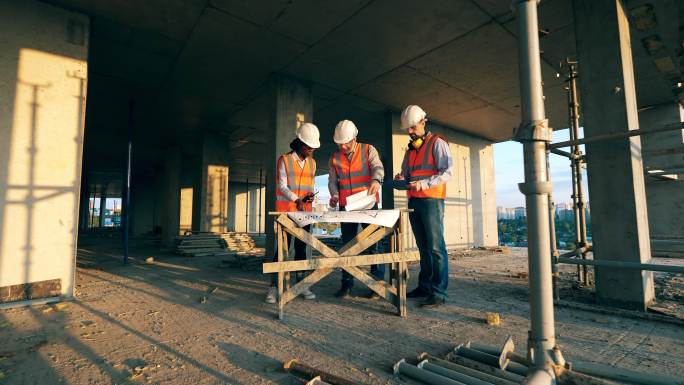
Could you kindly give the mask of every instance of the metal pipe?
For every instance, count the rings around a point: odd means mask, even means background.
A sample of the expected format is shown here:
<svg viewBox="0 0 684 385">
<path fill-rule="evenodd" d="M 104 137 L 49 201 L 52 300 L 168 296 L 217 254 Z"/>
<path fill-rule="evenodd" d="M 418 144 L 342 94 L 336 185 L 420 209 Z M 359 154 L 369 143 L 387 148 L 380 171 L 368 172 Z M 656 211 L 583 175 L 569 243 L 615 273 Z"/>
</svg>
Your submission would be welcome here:
<svg viewBox="0 0 684 385">
<path fill-rule="evenodd" d="M 493 355 L 497 356 L 501 354 L 501 349 L 497 347 L 487 345 L 479 343 L 472 342 L 470 344 L 470 348 L 484 352 Z M 529 362 L 527 358 L 514 352 L 508 352 L 507 357 L 510 361 L 518 363 L 525 366 L 529 366 Z"/>
<path fill-rule="evenodd" d="M 676 266 L 657 264 L 646 264 L 631 262 L 600 260 L 596 260 L 565 258 L 558 258 L 558 263 L 594 266 L 600 266 L 639 270 L 665 272 L 680 273 L 684 273 L 684 266 Z"/>
<path fill-rule="evenodd" d="M 473 360 L 458 355 L 454 352 L 452 352 L 447 355 L 447 360 L 454 363 L 492 375 L 514 382 L 519 383 L 523 381 L 524 377 L 511 372 L 505 371 L 495 367 Z"/>
<path fill-rule="evenodd" d="M 457 381 L 461 382 L 467 385 L 493 385 L 489 382 L 487 382 L 471 376 L 436 365 L 431 363 L 426 360 L 422 360 L 417 366 L 419 368 L 451 379 Z"/>
<path fill-rule="evenodd" d="M 598 135 L 592 137 L 566 141 L 562 142 L 552 143 L 548 145 L 549 149 L 568 147 L 574 145 L 579 145 L 599 141 L 621 138 L 631 137 L 677 130 L 684 129 L 684 122 L 670 124 L 657 128 L 648 128 L 631 130 L 624 132 L 608 134 Z M 526 1 L 528 0 L 521 0 Z"/>
<path fill-rule="evenodd" d="M 455 349 L 455 353 L 464 357 L 484 363 L 522 376 L 526 376 L 528 373 L 528 369 L 527 365 L 522 365 L 516 362 L 512 362 L 508 356 L 504 357 L 505 364 L 500 366 L 501 360 L 500 353 L 494 354 L 486 353 L 480 350 L 475 349 L 462 346 L 460 346 Z"/>
<path fill-rule="evenodd" d="M 566 157 L 570 159 L 574 158 L 573 157 L 573 154 L 570 153 L 559 149 L 549 149 L 550 152 L 554 154 Z"/>
<path fill-rule="evenodd" d="M 418 356 L 418 360 L 423 361 L 427 361 L 435 365 L 457 372 L 497 385 L 514 385 L 518 383 L 493 374 L 486 373 L 469 367 L 451 362 L 432 356 L 427 353 L 422 353 Z"/>
<path fill-rule="evenodd" d="M 650 385 L 680 385 L 684 384 L 684 380 L 650 373 L 648 374 L 610 366 L 590 362 L 574 361 L 570 365 L 572 370 L 582 373 L 609 379 L 613 380 L 624 381 L 631 383 Z"/>
<path fill-rule="evenodd" d="M 587 253 L 587 252 L 592 250 L 592 248 L 590 244 L 589 246 L 581 247 L 571 251 L 559 255 L 558 258 L 569 258 L 574 256 L 579 257 L 583 256 L 582 255 Z"/>
<path fill-rule="evenodd" d="M 406 363 L 404 358 L 402 359 L 394 365 L 394 373 L 404 375 L 424 383 L 432 385 L 468 385 L 463 383 L 426 370 L 421 369 L 413 365 Z"/>
<path fill-rule="evenodd" d="M 528 231 L 528 251 L 530 314 L 530 327 L 528 345 L 528 350 L 532 366 L 552 373 L 552 366 L 565 364 L 556 345 L 553 306 L 552 269 L 551 264 L 548 207 L 548 194 L 552 189 L 545 166 L 546 147 L 552 136 L 545 117 L 540 57 L 537 9 L 537 0 L 518 0 L 517 9 L 519 24 L 518 35 L 521 106 L 521 128 L 515 138 L 523 143 L 525 178 L 525 182 L 520 186 L 526 200 Z"/>
<path fill-rule="evenodd" d="M 552 283 L 554 300 L 560 299 L 560 294 L 558 282 L 559 274 L 558 264 L 555 261 L 559 254 L 557 243 L 555 221 L 555 203 L 553 199 L 553 193 L 548 193 L 549 217 L 549 228 L 551 248 L 552 268 Z M 549 152 L 547 149 L 546 154 L 546 170 L 549 182 L 551 182 L 550 173 Z"/>
<path fill-rule="evenodd" d="M 131 100 L 129 104 L 128 139 L 127 148 L 126 180 L 125 197 L 124 219 L 123 234 L 123 243 L 124 249 L 123 254 L 123 263 L 127 265 L 129 254 L 129 233 L 130 211 L 130 198 L 131 184 L 132 162 L 132 153 L 133 149 L 132 144 L 132 132 L 134 124 L 134 120 L 133 116 L 134 112 L 134 102 Z"/>
</svg>

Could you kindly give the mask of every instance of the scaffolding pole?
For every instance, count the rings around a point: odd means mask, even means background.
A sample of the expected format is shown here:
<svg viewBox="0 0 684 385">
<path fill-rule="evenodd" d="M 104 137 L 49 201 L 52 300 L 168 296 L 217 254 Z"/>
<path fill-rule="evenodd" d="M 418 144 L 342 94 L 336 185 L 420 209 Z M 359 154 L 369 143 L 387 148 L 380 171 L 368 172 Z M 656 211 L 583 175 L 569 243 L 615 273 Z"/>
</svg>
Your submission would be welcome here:
<svg viewBox="0 0 684 385">
<path fill-rule="evenodd" d="M 523 144 L 525 181 L 519 185 L 520 191 L 525 195 L 527 216 L 528 232 L 532 236 L 528 237 L 528 260 L 530 295 L 530 328 L 528 338 L 528 354 L 533 368 L 528 378 L 528 384 L 551 384 L 555 382 L 553 367 L 565 363 L 556 344 L 553 306 L 552 265 L 548 197 L 552 189 L 546 166 L 546 147 L 552 138 L 552 132 L 545 115 L 542 82 L 537 9 L 537 0 L 518 0 L 517 4 L 519 48 L 519 65 L 521 105 L 521 124 L 515 134 L 515 139 Z"/>
</svg>

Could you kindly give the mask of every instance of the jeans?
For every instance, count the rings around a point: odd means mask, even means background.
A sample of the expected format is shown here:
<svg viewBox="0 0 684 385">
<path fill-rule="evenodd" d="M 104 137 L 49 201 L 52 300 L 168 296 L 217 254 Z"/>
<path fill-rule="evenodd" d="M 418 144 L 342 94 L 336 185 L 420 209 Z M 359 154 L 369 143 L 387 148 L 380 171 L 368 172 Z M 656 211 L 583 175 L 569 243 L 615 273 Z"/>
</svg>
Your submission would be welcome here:
<svg viewBox="0 0 684 385">
<path fill-rule="evenodd" d="M 420 256 L 419 288 L 426 293 L 442 298 L 447 298 L 448 276 L 448 255 L 444 238 L 444 209 L 445 205 L 443 199 L 423 198 L 411 198 L 408 202 L 408 208 L 415 210 L 409 214 L 409 218 Z"/>
<path fill-rule="evenodd" d="M 352 240 L 359 232 L 359 223 L 341 223 L 342 240 L 344 244 Z M 383 280 L 385 277 L 385 264 L 381 264 L 377 265 L 372 265 L 370 270 L 372 276 L 379 280 Z M 343 269 L 341 283 L 342 287 L 353 287 L 354 280 L 353 276 Z M 378 245 L 377 243 L 367 249 L 365 253 L 372 254 L 378 254 Z M 364 229 L 370 224 L 361 224 L 362 229 Z M 377 205 L 372 208 L 377 210 Z"/>
<path fill-rule="evenodd" d="M 288 247 L 290 244 L 294 238 L 295 260 L 307 260 L 306 243 L 292 236 L 288 232 L 287 237 L 287 241 Z M 271 273 L 271 286 L 277 286 L 277 273 Z M 300 281 L 303 277 L 303 272 L 295 272 L 295 281 Z M 272 262 L 278 262 L 278 251 L 276 247 Z M 303 227 L 303 231 L 304 230 L 308 232 L 310 229 L 310 225 L 308 225 Z M 287 254 L 284 259 L 287 260 Z"/>
</svg>

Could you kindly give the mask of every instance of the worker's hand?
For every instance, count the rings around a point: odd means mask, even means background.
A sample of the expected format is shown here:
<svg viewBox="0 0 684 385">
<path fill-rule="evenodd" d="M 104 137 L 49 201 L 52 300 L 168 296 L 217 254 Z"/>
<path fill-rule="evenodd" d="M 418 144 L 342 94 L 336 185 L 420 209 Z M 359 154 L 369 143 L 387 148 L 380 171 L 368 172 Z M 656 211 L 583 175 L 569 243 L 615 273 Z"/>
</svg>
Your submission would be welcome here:
<svg viewBox="0 0 684 385">
<path fill-rule="evenodd" d="M 336 207 L 339 201 L 339 197 L 337 196 L 332 196 L 330 199 L 329 203 L 330 207 Z"/>
<path fill-rule="evenodd" d="M 395 175 L 394 180 L 396 181 L 400 181 L 405 179 L 403 175 L 400 173 L 399 173 Z"/>
<path fill-rule="evenodd" d="M 296 207 L 298 211 L 304 211 L 304 203 L 302 199 L 300 198 L 295 201 Z"/>
<path fill-rule="evenodd" d="M 421 182 L 419 181 L 412 181 L 407 184 L 407 189 L 410 190 L 415 191 L 419 191 L 423 190 L 423 186 Z"/>
<path fill-rule="evenodd" d="M 377 193 L 380 189 L 381 187 L 380 183 L 376 180 L 373 180 L 369 186 L 368 189 L 368 195 L 373 195 Z"/>
<path fill-rule="evenodd" d="M 302 201 L 305 203 L 309 203 L 313 202 L 313 199 L 315 194 L 310 192 L 309 191 L 302 199 Z"/>
</svg>

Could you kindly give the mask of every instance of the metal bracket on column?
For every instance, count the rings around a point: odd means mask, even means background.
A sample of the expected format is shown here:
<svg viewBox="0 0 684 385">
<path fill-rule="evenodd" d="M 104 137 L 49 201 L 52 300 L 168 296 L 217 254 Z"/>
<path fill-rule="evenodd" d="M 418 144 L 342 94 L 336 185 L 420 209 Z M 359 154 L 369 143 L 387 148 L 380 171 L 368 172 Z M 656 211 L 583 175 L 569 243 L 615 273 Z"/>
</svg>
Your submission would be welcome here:
<svg viewBox="0 0 684 385">
<path fill-rule="evenodd" d="M 521 123 L 521 125 L 514 129 L 513 137 L 517 142 L 538 141 L 551 142 L 553 129 L 548 126 L 548 119 L 541 120 L 531 121 Z"/>
<path fill-rule="evenodd" d="M 547 181 L 540 181 L 542 182 L 537 182 L 519 183 L 518 185 L 519 191 L 525 195 L 535 195 L 550 194 L 553 190 L 552 183 Z"/>
</svg>

